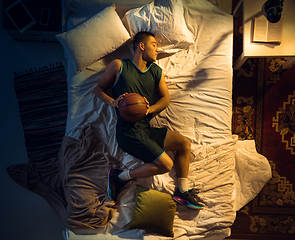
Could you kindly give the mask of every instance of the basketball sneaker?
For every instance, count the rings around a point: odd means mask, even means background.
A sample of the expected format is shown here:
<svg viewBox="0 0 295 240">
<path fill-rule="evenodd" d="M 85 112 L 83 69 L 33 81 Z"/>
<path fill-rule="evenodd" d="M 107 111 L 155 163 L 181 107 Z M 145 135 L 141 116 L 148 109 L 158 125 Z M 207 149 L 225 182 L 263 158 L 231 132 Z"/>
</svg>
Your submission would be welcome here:
<svg viewBox="0 0 295 240">
<path fill-rule="evenodd" d="M 200 206 L 193 196 L 191 195 L 190 191 L 184 192 L 182 192 L 178 187 L 174 194 L 172 198 L 173 198 L 173 200 L 192 209 L 200 210 L 204 207 Z"/>
<path fill-rule="evenodd" d="M 124 170 L 115 169 L 111 169 L 109 170 L 108 179 L 108 194 L 111 200 L 115 201 L 116 202 L 119 194 L 126 184 L 127 182 L 119 178 L 119 173 L 120 175 L 123 171 Z"/>
</svg>

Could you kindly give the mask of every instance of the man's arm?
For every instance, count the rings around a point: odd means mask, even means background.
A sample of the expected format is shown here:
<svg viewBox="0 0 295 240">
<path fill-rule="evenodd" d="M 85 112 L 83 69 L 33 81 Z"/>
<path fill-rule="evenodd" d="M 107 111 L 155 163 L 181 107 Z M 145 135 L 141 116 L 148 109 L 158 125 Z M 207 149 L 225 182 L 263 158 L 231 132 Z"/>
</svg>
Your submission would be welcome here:
<svg viewBox="0 0 295 240">
<path fill-rule="evenodd" d="M 162 110 L 168 106 L 170 102 L 170 97 L 167 85 L 166 84 L 165 78 L 163 73 L 162 72 L 162 76 L 158 86 L 158 90 L 159 100 L 153 105 L 149 107 L 146 114 L 157 112 L 161 111 Z"/>
<path fill-rule="evenodd" d="M 104 73 L 100 79 L 95 89 L 95 95 L 107 104 L 113 107 L 118 107 L 118 104 L 124 95 L 119 96 L 116 100 L 111 97 L 107 94 L 107 90 L 112 87 L 115 82 L 117 79 L 120 71 L 121 65 L 121 60 L 117 59 L 111 62 L 106 68 Z"/>
</svg>

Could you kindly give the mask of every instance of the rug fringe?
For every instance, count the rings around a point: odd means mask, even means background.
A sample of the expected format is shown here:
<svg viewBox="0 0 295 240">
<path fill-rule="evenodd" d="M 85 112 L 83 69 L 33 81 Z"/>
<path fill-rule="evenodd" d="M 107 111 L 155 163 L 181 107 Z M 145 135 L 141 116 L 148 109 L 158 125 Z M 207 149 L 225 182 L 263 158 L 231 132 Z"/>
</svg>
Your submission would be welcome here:
<svg viewBox="0 0 295 240">
<path fill-rule="evenodd" d="M 58 62 L 54 63 L 48 63 L 50 64 L 39 68 L 30 68 L 28 71 L 27 69 L 24 71 L 15 71 L 14 74 L 15 77 L 24 76 L 22 75 L 30 74 L 35 72 L 39 72 L 47 70 L 52 68 L 59 67 L 63 66 L 62 62 Z"/>
</svg>

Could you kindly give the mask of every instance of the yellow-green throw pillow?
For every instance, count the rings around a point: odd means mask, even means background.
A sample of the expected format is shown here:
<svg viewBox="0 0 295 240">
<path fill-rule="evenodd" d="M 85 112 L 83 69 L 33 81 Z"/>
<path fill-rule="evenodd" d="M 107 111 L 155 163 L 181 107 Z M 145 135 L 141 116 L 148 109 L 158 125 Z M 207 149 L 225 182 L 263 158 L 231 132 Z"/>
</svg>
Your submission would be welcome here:
<svg viewBox="0 0 295 240">
<path fill-rule="evenodd" d="M 138 185 L 136 187 L 136 200 L 132 218 L 129 224 L 129 229 L 140 229 L 147 230 L 159 233 L 165 236 L 172 237 L 174 236 L 173 227 L 174 218 L 177 205 L 170 194 L 165 193 L 157 191 L 152 189 L 148 189 Z"/>
</svg>

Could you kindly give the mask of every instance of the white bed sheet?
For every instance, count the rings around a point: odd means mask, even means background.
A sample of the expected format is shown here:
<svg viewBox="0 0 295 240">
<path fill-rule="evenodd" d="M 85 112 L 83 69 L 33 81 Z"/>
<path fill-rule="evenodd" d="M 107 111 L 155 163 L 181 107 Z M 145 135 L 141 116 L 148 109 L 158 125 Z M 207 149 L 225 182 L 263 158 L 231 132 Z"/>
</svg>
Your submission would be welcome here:
<svg viewBox="0 0 295 240">
<path fill-rule="evenodd" d="M 205 205 L 205 209 L 199 212 L 189 210 L 182 206 L 178 207 L 174 223 L 175 239 L 222 239 L 230 234 L 230 228 L 235 218 L 235 212 L 255 197 L 271 176 L 269 164 L 266 158 L 256 152 L 254 141 L 238 141 L 237 136 L 231 134 L 232 98 L 232 49 L 233 29 L 232 16 L 225 13 L 205 0 L 186 0 L 184 4 L 186 23 L 195 36 L 195 42 L 189 49 L 156 61 L 162 67 L 170 93 L 171 101 L 168 107 L 152 119 L 151 124 L 155 126 L 164 126 L 181 133 L 189 138 L 192 143 L 192 149 L 190 171 L 190 187 L 195 187 L 199 192 L 198 196 Z M 103 72 L 107 63 L 115 58 L 130 57 L 132 54 L 129 45 L 100 60 L 80 73 L 76 75 L 70 61 L 67 66 L 68 82 L 69 109 L 66 135 L 75 138 L 79 136 L 81 130 L 86 124 L 91 123 L 97 134 L 106 144 L 108 153 L 120 160 L 126 168 L 132 168 L 141 164 L 141 161 L 124 152 L 118 147 L 115 137 L 116 114 L 114 110 L 95 97 L 94 88 Z M 65 239 L 117 239 L 121 238 L 140 239 L 165 239 L 162 237 L 148 234 L 141 230 L 127 230 L 127 225 L 131 218 L 134 201 L 135 183 L 124 192 L 117 214 L 107 226 L 101 229 L 101 233 L 93 236 L 81 235 L 76 235 L 68 229 L 64 233 Z M 171 173 L 146 179 L 142 179 L 136 183 L 159 190 L 165 190 L 170 193 L 174 192 L 175 173 L 173 169 Z M 72 10 L 65 1 L 63 10 L 67 17 L 63 21 L 65 29 L 70 29 L 93 14 L 93 8 L 84 11 Z M 129 1 L 136 7 L 135 1 Z M 139 5 L 145 3 L 141 1 Z"/>
</svg>

